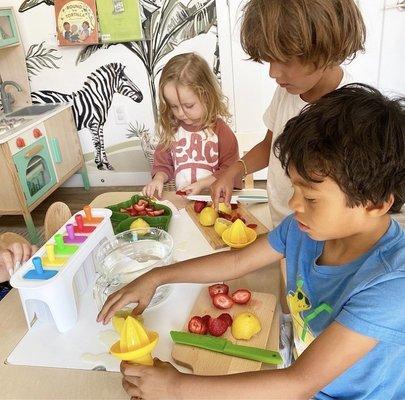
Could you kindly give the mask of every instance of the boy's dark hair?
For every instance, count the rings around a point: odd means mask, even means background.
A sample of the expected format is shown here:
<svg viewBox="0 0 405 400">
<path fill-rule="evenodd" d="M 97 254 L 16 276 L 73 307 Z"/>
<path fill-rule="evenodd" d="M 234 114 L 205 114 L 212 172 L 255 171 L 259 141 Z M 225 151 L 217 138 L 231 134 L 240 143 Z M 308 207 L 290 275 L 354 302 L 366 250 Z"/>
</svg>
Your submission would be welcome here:
<svg viewBox="0 0 405 400">
<path fill-rule="evenodd" d="M 377 89 L 361 84 L 350 84 L 331 92 L 303 109 L 299 115 L 289 120 L 282 133 L 274 142 L 274 153 L 280 160 L 283 167 L 286 171 L 290 165 L 294 166 L 299 174 L 308 181 L 321 182 L 323 177 L 331 177 L 346 195 L 348 207 L 352 207 L 361 205 L 365 206 L 369 201 L 379 206 L 393 194 L 395 200 L 389 212 L 399 212 L 405 200 L 405 98 L 390 99 L 381 94 Z"/>
<path fill-rule="evenodd" d="M 252 60 L 259 62 L 287 62 L 294 56 L 299 57 L 305 64 L 313 63 L 317 69 L 333 65 L 338 65 L 347 59 L 353 59 L 358 51 L 364 50 L 365 32 L 365 26 L 360 12 L 354 0 L 251 0 L 244 6 L 241 30 L 241 43 L 242 47 Z"/>
</svg>

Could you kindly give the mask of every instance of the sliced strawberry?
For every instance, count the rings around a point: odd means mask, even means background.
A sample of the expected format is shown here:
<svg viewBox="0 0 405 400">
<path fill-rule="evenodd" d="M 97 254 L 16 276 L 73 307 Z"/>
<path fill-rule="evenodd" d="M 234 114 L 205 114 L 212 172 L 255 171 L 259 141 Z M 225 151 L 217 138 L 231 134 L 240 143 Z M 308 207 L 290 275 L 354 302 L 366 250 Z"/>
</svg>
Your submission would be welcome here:
<svg viewBox="0 0 405 400">
<path fill-rule="evenodd" d="M 221 293 L 217 293 L 212 299 L 213 304 L 216 308 L 221 309 L 228 309 L 232 307 L 234 303 L 233 299 L 226 294 Z"/>
<path fill-rule="evenodd" d="M 154 211 L 147 211 L 147 215 L 153 217 L 155 216 Z"/>
<path fill-rule="evenodd" d="M 188 194 L 186 192 L 181 190 L 177 190 L 176 193 L 176 195 L 185 196 Z"/>
<path fill-rule="evenodd" d="M 138 211 L 134 209 L 130 209 L 129 212 L 130 216 L 136 216 L 138 215 Z"/>
<path fill-rule="evenodd" d="M 229 325 L 227 326 L 231 326 L 233 322 L 233 320 L 232 316 L 228 313 L 222 313 L 218 318 L 223 320 Z"/>
<path fill-rule="evenodd" d="M 227 294 L 229 292 L 229 288 L 228 285 L 224 284 L 215 284 L 208 287 L 209 294 L 211 298 L 215 296 L 216 294 L 221 293 Z"/>
<path fill-rule="evenodd" d="M 207 325 L 200 316 L 193 316 L 190 320 L 188 324 L 188 328 L 189 332 L 203 335 L 207 333 L 208 327 Z"/>
<path fill-rule="evenodd" d="M 209 333 L 214 336 L 219 336 L 223 335 L 226 331 L 228 327 L 228 323 L 223 320 L 218 318 L 212 318 L 209 320 L 208 329 Z"/>
<path fill-rule="evenodd" d="M 163 215 L 164 213 L 164 209 L 159 209 L 161 210 L 157 210 L 153 211 L 153 215 L 156 216 Z"/>
<path fill-rule="evenodd" d="M 147 215 L 147 212 L 144 210 L 140 211 L 139 211 L 138 215 L 141 216 L 143 216 Z"/>
<path fill-rule="evenodd" d="M 257 228 L 257 224 L 251 223 L 253 224 L 249 224 L 246 226 L 252 229 L 256 229 Z"/>
<path fill-rule="evenodd" d="M 133 207 L 135 210 L 139 212 L 140 211 L 144 211 L 146 206 L 145 204 L 134 204 Z"/>
<path fill-rule="evenodd" d="M 231 204 L 231 208 L 232 210 L 236 210 L 238 208 L 238 204 Z"/>
<path fill-rule="evenodd" d="M 194 210 L 196 213 L 200 213 L 202 210 L 203 209 L 206 207 L 207 203 L 208 202 L 202 201 L 195 201 L 194 204 Z"/>
<path fill-rule="evenodd" d="M 207 326 L 208 327 L 209 320 L 211 319 L 211 316 L 207 314 L 203 316 L 202 319 Z"/>
<path fill-rule="evenodd" d="M 147 206 L 148 204 L 149 206 L 149 202 L 148 201 L 144 199 L 140 199 L 137 204 L 142 206 L 143 205 Z"/>
<path fill-rule="evenodd" d="M 145 211 L 148 212 L 153 212 L 154 210 L 154 208 L 152 207 L 145 207 Z"/>
<path fill-rule="evenodd" d="M 232 220 L 232 216 L 229 214 L 225 213 L 221 211 L 218 211 L 218 217 L 223 218 L 228 220 Z"/>
<path fill-rule="evenodd" d="M 249 290 L 245 289 L 237 289 L 231 296 L 233 301 L 238 304 L 245 304 L 249 301 L 251 297 L 251 293 Z"/>
</svg>

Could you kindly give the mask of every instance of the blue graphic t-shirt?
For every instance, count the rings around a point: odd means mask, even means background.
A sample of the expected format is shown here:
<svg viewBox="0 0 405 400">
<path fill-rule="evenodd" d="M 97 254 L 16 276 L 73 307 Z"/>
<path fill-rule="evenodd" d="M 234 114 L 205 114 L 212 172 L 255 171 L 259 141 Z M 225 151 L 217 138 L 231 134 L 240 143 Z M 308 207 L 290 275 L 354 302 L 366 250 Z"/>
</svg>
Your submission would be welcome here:
<svg viewBox="0 0 405 400">
<path fill-rule="evenodd" d="M 324 242 L 314 240 L 300 230 L 294 218 L 292 214 L 270 233 L 268 239 L 271 246 L 285 256 L 287 264 L 287 299 L 293 320 L 295 345 L 299 354 L 328 326 L 335 321 L 354 331 L 377 340 L 377 345 L 366 355 L 316 395 L 315 399 L 405 399 L 405 308 L 404 304 L 405 288 L 405 232 L 396 221 L 392 220 L 389 228 L 385 234 L 373 248 L 355 261 L 344 265 L 334 266 L 319 265 L 317 261 L 323 250 Z"/>
</svg>

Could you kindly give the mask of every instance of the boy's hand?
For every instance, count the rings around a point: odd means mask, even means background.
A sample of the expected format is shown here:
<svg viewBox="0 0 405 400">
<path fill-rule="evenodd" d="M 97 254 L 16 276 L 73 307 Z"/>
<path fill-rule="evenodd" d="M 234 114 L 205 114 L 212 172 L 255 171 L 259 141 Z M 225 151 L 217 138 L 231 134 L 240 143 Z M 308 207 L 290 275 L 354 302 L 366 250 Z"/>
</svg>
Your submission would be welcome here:
<svg viewBox="0 0 405 400">
<path fill-rule="evenodd" d="M 178 399 L 176 387 L 178 388 L 182 374 L 175 369 L 170 363 L 161 361 L 155 357 L 154 362 L 154 366 L 147 366 L 132 364 L 125 362 L 121 362 L 121 371 L 123 375 L 122 384 L 125 391 L 133 398 L 142 398 L 143 400 L 160 399 Z"/>
<path fill-rule="evenodd" d="M 24 243 L 14 242 L 16 243 L 11 244 L 7 249 L 0 251 L 0 282 L 7 281 L 16 270 L 20 267 L 22 263 L 26 262 L 38 249 L 38 247 L 34 245 L 31 246 Z"/>
<path fill-rule="evenodd" d="M 217 211 L 219 202 L 223 202 L 229 206 L 233 191 L 234 181 L 234 177 L 228 170 L 218 177 L 216 181 L 212 184 L 210 188 L 212 200 L 213 200 L 214 207 Z"/>
<path fill-rule="evenodd" d="M 136 279 L 108 297 L 97 317 L 97 322 L 102 322 L 103 324 L 107 324 L 113 316 L 115 312 L 121 309 L 131 303 L 139 303 L 133 310 L 132 313 L 134 315 L 141 314 L 150 302 L 156 289 L 159 284 L 155 282 L 151 275 L 153 270 Z"/>
</svg>

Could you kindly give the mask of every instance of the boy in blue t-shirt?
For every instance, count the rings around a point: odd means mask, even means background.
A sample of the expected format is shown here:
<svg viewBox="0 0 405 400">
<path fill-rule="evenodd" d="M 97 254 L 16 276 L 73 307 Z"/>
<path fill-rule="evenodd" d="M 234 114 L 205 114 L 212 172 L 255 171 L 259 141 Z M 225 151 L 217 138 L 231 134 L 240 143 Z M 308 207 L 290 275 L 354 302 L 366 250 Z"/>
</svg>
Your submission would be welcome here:
<svg viewBox="0 0 405 400">
<path fill-rule="evenodd" d="M 287 261 L 287 300 L 292 313 L 296 347 L 299 356 L 293 365 L 285 369 L 238 374 L 218 377 L 207 377 L 182 374 L 169 364 L 156 360 L 153 368 L 122 363 L 123 386 L 130 396 L 145 398 L 222 398 L 309 399 L 405 399 L 405 311 L 402 303 L 405 290 L 405 232 L 388 214 L 402 208 L 405 198 L 405 99 L 390 100 L 374 89 L 365 85 L 354 84 L 345 86 L 321 98 L 288 122 L 275 143 L 275 152 L 292 181 L 294 193 L 288 204 L 293 213 L 266 237 L 259 238 L 256 242 L 240 251 L 218 253 L 150 271 L 109 297 L 97 319 L 107 323 L 115 311 L 132 302 L 140 302 L 133 312 L 140 313 L 147 306 L 156 288 L 161 284 L 179 282 L 206 283 L 237 278 L 285 257 Z"/>
</svg>

